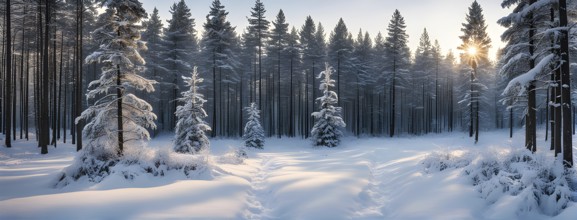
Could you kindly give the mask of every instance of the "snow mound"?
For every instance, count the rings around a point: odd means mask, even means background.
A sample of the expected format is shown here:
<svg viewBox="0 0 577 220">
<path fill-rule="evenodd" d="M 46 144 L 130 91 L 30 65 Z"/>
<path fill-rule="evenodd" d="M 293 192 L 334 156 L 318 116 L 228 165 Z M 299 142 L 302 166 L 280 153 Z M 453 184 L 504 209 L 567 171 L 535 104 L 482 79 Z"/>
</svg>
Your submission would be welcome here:
<svg viewBox="0 0 577 220">
<path fill-rule="evenodd" d="M 65 168 L 58 178 L 55 184 L 55 188 L 61 188 L 75 182 L 86 182 L 99 183 L 111 176 L 119 176 L 127 180 L 135 180 L 139 175 L 148 174 L 154 176 L 165 176 L 170 173 L 174 175 L 180 175 L 180 178 L 194 178 L 204 174 L 210 175 L 213 167 L 208 152 L 203 152 L 193 155 L 176 153 L 172 149 L 166 148 L 155 149 L 144 147 L 127 149 L 123 156 L 111 159 L 109 158 L 98 158 L 85 151 L 80 152 L 74 159 L 72 165 Z"/>
<path fill-rule="evenodd" d="M 484 150 L 444 150 L 433 152 L 427 155 L 421 162 L 426 172 L 431 173 L 439 172 L 449 169 L 462 169 L 462 176 L 467 178 L 470 183 L 475 186 L 481 197 L 486 200 L 488 204 L 496 207 L 505 206 L 514 207 L 516 216 L 528 216 L 535 213 L 551 216 L 555 216 L 559 214 L 572 203 L 577 202 L 577 173 L 575 169 L 564 169 L 561 160 L 553 157 L 550 152 L 540 152 L 533 154 L 529 151 L 524 149 L 504 148 Z"/>
</svg>

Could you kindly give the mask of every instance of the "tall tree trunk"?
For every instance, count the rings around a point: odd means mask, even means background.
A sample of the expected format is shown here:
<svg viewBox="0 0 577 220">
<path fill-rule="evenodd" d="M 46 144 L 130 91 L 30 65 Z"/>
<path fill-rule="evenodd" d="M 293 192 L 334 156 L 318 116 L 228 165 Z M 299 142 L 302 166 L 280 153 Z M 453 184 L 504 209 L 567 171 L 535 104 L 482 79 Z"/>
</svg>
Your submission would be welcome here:
<svg viewBox="0 0 577 220">
<path fill-rule="evenodd" d="M 527 149 L 532 151 L 533 152 L 537 151 L 536 140 L 536 91 L 535 82 L 531 82 L 528 88 L 528 106 L 527 113 L 528 111 L 526 122 L 526 129 L 528 130 L 527 134 L 528 134 L 525 141 L 525 145 Z"/>
<path fill-rule="evenodd" d="M 393 137 L 395 132 L 395 122 L 396 116 L 395 118 L 396 98 L 396 63 L 397 62 L 393 61 L 393 72 L 391 88 L 391 96 L 390 119 L 390 126 L 389 131 L 390 137 Z"/>
<path fill-rule="evenodd" d="M 529 84 L 527 94 L 528 96 L 526 122 L 526 136 L 525 145 L 527 149 L 533 152 L 537 151 L 536 150 L 536 92 L 535 81 L 531 81 Z M 530 20 L 528 36 L 529 40 L 529 54 L 531 58 L 529 60 L 529 69 L 533 69 L 535 66 L 535 61 L 533 58 L 535 52 L 534 39 L 534 32 L 533 15 L 531 12 L 528 19 Z M 535 3 L 535 0 L 531 0 L 530 3 L 531 4 Z"/>
<path fill-rule="evenodd" d="M 25 93 L 24 98 L 25 96 L 24 107 L 24 117 L 25 135 L 25 139 L 29 141 L 29 114 L 28 116 L 29 110 L 29 83 L 30 85 L 29 79 L 30 73 L 29 75 L 30 65 L 30 49 L 28 46 L 27 51 L 27 55 L 26 70 L 25 89 Z"/>
<path fill-rule="evenodd" d="M 47 146 L 49 143 L 49 78 L 50 71 L 49 66 L 49 49 L 50 35 L 51 13 L 52 0 L 45 0 L 45 25 L 43 47 L 43 69 L 41 87 L 42 90 L 40 104 L 40 133 L 39 144 L 41 148 L 41 154 L 48 154 Z"/>
<path fill-rule="evenodd" d="M 83 50 L 83 24 L 84 18 L 83 20 L 84 8 L 84 0 L 79 0 L 79 17 L 78 38 L 77 42 L 78 46 L 78 52 L 79 58 L 78 56 L 77 73 L 76 71 L 77 76 L 77 80 L 76 103 L 76 117 L 79 118 L 84 108 L 82 103 L 83 93 L 83 60 L 84 62 L 83 55 L 84 57 Z M 82 131 L 84 127 L 84 120 L 82 119 L 76 123 L 76 141 L 77 151 L 81 150 L 83 146 L 82 139 Z"/>
<path fill-rule="evenodd" d="M 120 65 L 117 65 L 117 73 L 116 82 L 117 90 L 116 88 L 117 96 L 117 112 L 118 142 L 118 150 L 119 155 L 123 155 L 123 144 L 124 140 L 123 135 L 123 113 L 122 109 L 123 89 L 121 83 L 121 78 Z M 120 33 L 118 33 L 118 36 L 120 36 Z"/>
<path fill-rule="evenodd" d="M 470 104 L 469 102 L 470 115 L 469 120 L 470 118 L 469 127 L 469 137 L 473 137 L 474 129 L 473 130 L 474 122 L 474 103 L 473 105 L 474 100 L 473 83 L 474 79 L 474 75 L 475 74 L 471 73 L 470 80 Z M 476 71 L 475 67 L 474 66 L 474 71 Z"/>
<path fill-rule="evenodd" d="M 281 126 L 285 124 L 281 121 L 281 83 L 281 60 L 280 45 L 280 41 L 279 43 L 278 51 L 277 70 L 278 75 L 277 80 L 277 137 L 281 139 Z"/>
<path fill-rule="evenodd" d="M 52 75 L 51 73 L 52 95 L 51 99 L 52 101 L 51 119 L 52 125 L 52 143 L 50 144 L 56 147 L 57 143 L 56 137 L 57 138 L 56 132 L 57 134 L 57 114 L 56 116 L 57 110 L 57 94 L 56 96 L 57 90 L 57 80 L 56 82 L 57 74 L 57 31 L 55 28 L 54 33 L 52 52 Z"/>
<path fill-rule="evenodd" d="M 571 106 L 571 92 L 570 88 L 571 84 L 570 74 L 569 45 L 569 34 L 567 28 L 568 28 L 567 5 L 566 0 L 559 0 L 559 5 L 560 27 L 562 27 L 561 32 L 560 44 L 561 56 L 561 91 L 562 101 L 563 129 L 563 159 L 566 167 L 573 167 L 572 137 L 571 124 L 572 123 Z"/>
<path fill-rule="evenodd" d="M 216 112 L 216 103 L 217 105 L 216 96 L 216 89 L 217 91 L 216 84 L 216 80 L 217 82 L 216 75 L 216 51 L 214 51 L 212 52 L 213 58 L 212 56 L 213 64 L 213 107 L 212 126 L 212 131 L 211 135 L 212 137 L 216 137 L 217 132 L 216 121 L 217 117 Z"/>
<path fill-rule="evenodd" d="M 63 131 L 63 142 L 66 143 L 67 135 L 67 116 L 68 118 L 67 111 L 68 107 L 67 103 L 68 97 L 68 74 L 67 74 L 70 70 L 70 49 L 68 49 L 66 63 L 66 70 L 67 68 L 64 86 L 64 92 L 63 115 L 63 119 L 62 123 Z"/>
<path fill-rule="evenodd" d="M 551 89 L 550 84 L 547 89 L 547 93 L 545 111 L 545 121 L 546 119 L 545 128 L 545 141 L 548 141 L 549 130 L 551 118 L 550 115 L 550 106 L 549 108 L 550 100 Z M 551 143 L 551 150 L 553 150 L 553 146 Z"/>
<path fill-rule="evenodd" d="M 12 53 L 11 48 L 12 44 L 11 39 L 11 0 L 6 0 L 6 35 L 4 36 L 6 40 L 6 47 L 5 45 L 6 52 L 5 65 L 6 63 L 5 84 L 5 95 L 4 93 L 5 99 L 4 109 L 5 133 L 5 146 L 9 148 L 11 147 L 11 122 L 12 124 L 11 115 L 11 107 L 7 104 L 11 103 L 12 96 L 11 91 L 12 61 L 12 56 L 11 58 Z"/>
<path fill-rule="evenodd" d="M 293 104 L 294 100 L 293 86 L 293 59 L 291 56 L 290 65 L 290 91 L 289 95 L 290 99 L 289 116 L 289 135 L 290 137 L 294 137 L 294 123 L 295 125 L 294 118 L 294 108 Z"/>
<path fill-rule="evenodd" d="M 56 122 L 57 126 L 56 130 L 57 134 L 57 139 L 61 139 L 61 129 L 60 131 L 61 125 L 61 110 L 62 104 L 61 106 L 62 98 L 63 77 L 64 70 L 63 72 L 64 56 L 63 57 L 64 46 L 64 33 L 61 33 L 61 39 L 60 60 L 59 77 L 57 99 L 58 99 L 57 104 L 58 102 L 57 111 L 57 118 Z"/>
</svg>

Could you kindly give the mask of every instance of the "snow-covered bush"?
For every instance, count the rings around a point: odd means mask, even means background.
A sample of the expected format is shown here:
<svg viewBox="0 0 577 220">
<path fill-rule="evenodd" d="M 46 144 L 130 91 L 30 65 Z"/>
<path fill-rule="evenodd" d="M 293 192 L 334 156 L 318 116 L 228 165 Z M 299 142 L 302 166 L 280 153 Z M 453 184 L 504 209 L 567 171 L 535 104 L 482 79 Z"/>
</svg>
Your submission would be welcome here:
<svg viewBox="0 0 577 220">
<path fill-rule="evenodd" d="M 577 201 L 577 177 L 575 169 L 565 169 L 560 159 L 555 159 L 545 152 L 532 153 L 525 149 L 493 149 L 488 151 L 468 152 L 445 150 L 428 154 L 421 163 L 427 172 L 440 171 L 451 168 L 455 169 L 463 168 L 462 174 L 468 178 L 478 191 L 481 197 L 491 204 L 497 203 L 506 196 L 512 196 L 519 197 L 516 209 L 517 214 L 525 214 L 533 212 L 539 212 L 546 215 L 553 216 L 558 215 L 572 202 Z"/>
<path fill-rule="evenodd" d="M 156 152 L 152 158 L 145 163 L 141 164 L 142 168 L 148 173 L 152 174 L 154 176 L 162 176 L 166 175 L 169 171 L 173 171 L 177 173 L 182 172 L 187 178 L 194 177 L 193 173 L 205 172 L 209 170 L 210 164 L 209 159 L 209 154 L 194 154 L 196 155 L 178 153 L 167 149 L 163 149 Z"/>
<path fill-rule="evenodd" d="M 444 151 L 435 151 L 429 154 L 421 163 L 425 168 L 426 172 L 435 172 L 442 171 L 448 168 L 461 168 L 466 166 L 470 164 L 472 156 L 466 151 L 461 150 L 457 151 L 450 151 L 446 150 Z"/>
<path fill-rule="evenodd" d="M 114 176 L 128 180 L 133 180 L 142 175 L 149 175 L 162 177 L 170 174 L 177 175 L 186 178 L 193 178 L 204 173 L 210 175 L 213 167 L 208 154 L 183 154 L 175 152 L 170 148 L 154 149 L 146 147 L 139 148 L 128 148 L 123 157 L 113 160 L 104 161 L 82 151 L 75 159 L 72 165 L 64 169 L 55 183 L 55 187 L 60 188 L 68 185 L 74 182 L 85 182 L 98 183 L 110 177 Z"/>
<path fill-rule="evenodd" d="M 198 92 L 198 84 L 203 82 L 203 78 L 200 78 L 196 67 L 194 67 L 191 77 L 182 77 L 190 88 L 189 90 L 182 93 L 183 98 L 178 99 L 185 104 L 178 106 L 175 113 L 178 119 L 176 126 L 175 144 L 174 149 L 176 152 L 193 154 L 204 150 L 208 150 L 210 143 L 208 138 L 205 133 L 206 132 L 211 130 L 210 126 L 202 119 L 208 116 L 203 108 L 203 104 L 207 101 L 203 97 L 203 95 Z"/>
<path fill-rule="evenodd" d="M 257 107 L 256 103 L 252 102 L 250 106 L 245 108 L 248 115 L 248 120 L 245 126 L 243 138 L 245 146 L 255 148 L 262 149 L 264 144 L 264 137 L 265 139 L 264 131 L 260 123 L 260 111 Z"/>
<path fill-rule="evenodd" d="M 319 89 L 323 92 L 323 96 L 316 99 L 320 102 L 321 108 L 319 112 L 313 112 L 312 115 L 315 119 L 315 123 L 311 131 L 311 137 L 314 146 L 321 146 L 334 147 L 338 145 L 343 134 L 340 128 L 347 126 L 341 117 L 341 108 L 333 106 L 338 103 L 338 97 L 336 93 L 329 88 L 335 86 L 335 80 L 330 79 L 334 69 L 327 64 L 325 64 L 325 70 L 321 72 L 317 78 L 321 79 L 320 85 Z"/>
<path fill-rule="evenodd" d="M 224 155 L 217 157 L 217 161 L 220 163 L 225 164 L 242 164 L 246 158 L 248 158 L 245 147 L 231 147 Z"/>
</svg>

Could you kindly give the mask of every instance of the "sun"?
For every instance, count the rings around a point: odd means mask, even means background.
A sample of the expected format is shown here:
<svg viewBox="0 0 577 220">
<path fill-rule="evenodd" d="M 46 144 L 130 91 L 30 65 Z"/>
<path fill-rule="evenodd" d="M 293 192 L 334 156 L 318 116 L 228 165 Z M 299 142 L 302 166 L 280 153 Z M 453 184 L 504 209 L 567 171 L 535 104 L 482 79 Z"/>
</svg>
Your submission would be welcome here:
<svg viewBox="0 0 577 220">
<path fill-rule="evenodd" d="M 476 47 L 470 47 L 467 49 L 467 53 L 472 56 L 475 56 L 477 53 L 478 52 Z"/>
</svg>

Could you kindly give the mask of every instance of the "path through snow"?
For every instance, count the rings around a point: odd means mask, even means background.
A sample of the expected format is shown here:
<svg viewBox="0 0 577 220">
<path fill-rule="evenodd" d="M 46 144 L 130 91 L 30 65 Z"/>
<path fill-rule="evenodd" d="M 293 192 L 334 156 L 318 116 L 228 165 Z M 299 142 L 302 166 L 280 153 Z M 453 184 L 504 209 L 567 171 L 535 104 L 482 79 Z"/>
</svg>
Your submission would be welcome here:
<svg viewBox="0 0 577 220">
<path fill-rule="evenodd" d="M 480 198 L 477 192 L 457 170 L 430 174 L 425 173 L 419 162 L 429 152 L 440 149 L 481 148 L 496 146 L 520 145 L 523 140 L 519 134 L 512 140 L 508 139 L 506 132 L 483 133 L 484 138 L 475 146 L 466 134 L 459 133 L 400 138 L 347 138 L 336 148 L 312 148 L 309 141 L 297 139 L 267 139 L 265 150 L 249 150 L 247 159 L 242 164 L 224 163 L 214 160 L 216 169 L 214 178 L 202 179 L 184 179 L 180 176 L 155 177 L 144 174 L 131 181 L 118 178 L 107 180 L 99 184 L 83 183 L 64 189 L 52 189 L 50 184 L 61 169 L 70 164 L 74 153 L 74 145 L 62 145 L 45 156 L 38 155 L 35 144 L 17 141 L 12 149 L 0 148 L 0 219 L 79 219 L 83 218 L 106 219 L 151 219 L 166 218 L 189 219 L 413 219 L 492 219 L 488 213 L 506 210 L 510 207 L 492 207 Z M 212 140 L 211 154 L 218 156 L 241 144 L 239 140 Z M 552 219 L 572 219 L 577 213 L 577 207 L 573 204 L 563 214 Z M 151 142 L 152 147 L 171 147 L 170 135 Z M 541 142 L 539 147 L 548 146 Z"/>
</svg>

